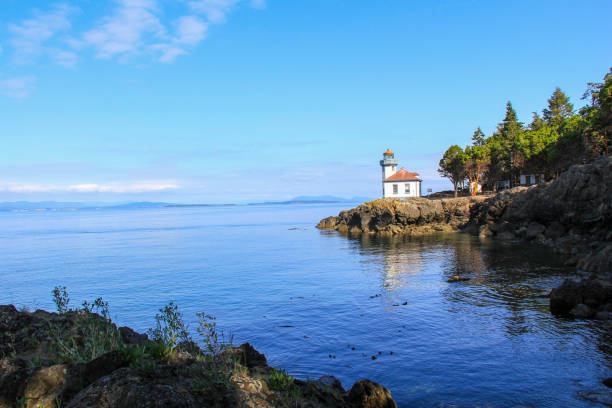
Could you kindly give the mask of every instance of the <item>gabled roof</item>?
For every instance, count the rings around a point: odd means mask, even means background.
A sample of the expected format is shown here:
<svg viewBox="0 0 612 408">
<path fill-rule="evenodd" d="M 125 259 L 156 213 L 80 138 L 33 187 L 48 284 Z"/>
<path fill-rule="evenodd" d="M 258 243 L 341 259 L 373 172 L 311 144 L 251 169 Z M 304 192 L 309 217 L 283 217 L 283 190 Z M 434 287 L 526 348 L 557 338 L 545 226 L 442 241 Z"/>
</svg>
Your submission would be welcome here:
<svg viewBox="0 0 612 408">
<path fill-rule="evenodd" d="M 420 181 L 419 174 L 417 173 L 409 172 L 403 169 L 401 169 L 401 170 L 395 173 L 384 180 L 385 182 L 388 181 Z"/>
</svg>

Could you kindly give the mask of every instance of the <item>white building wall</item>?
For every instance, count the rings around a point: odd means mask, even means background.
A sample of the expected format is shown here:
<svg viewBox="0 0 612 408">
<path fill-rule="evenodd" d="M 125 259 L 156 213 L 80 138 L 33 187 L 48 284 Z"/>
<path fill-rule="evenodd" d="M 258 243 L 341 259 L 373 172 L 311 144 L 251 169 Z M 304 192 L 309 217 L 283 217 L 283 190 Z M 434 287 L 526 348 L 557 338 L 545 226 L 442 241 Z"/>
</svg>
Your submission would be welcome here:
<svg viewBox="0 0 612 408">
<path fill-rule="evenodd" d="M 397 172 L 397 165 L 386 165 L 381 167 L 383 167 L 383 180 L 389 177 Z"/>
<path fill-rule="evenodd" d="M 416 181 L 387 181 L 383 183 L 383 198 L 391 197 L 395 198 L 420 197 L 420 182 Z M 397 185 L 398 190 L 397 194 L 393 194 L 393 185 Z M 410 192 L 406 194 L 406 184 L 410 185 Z"/>
</svg>

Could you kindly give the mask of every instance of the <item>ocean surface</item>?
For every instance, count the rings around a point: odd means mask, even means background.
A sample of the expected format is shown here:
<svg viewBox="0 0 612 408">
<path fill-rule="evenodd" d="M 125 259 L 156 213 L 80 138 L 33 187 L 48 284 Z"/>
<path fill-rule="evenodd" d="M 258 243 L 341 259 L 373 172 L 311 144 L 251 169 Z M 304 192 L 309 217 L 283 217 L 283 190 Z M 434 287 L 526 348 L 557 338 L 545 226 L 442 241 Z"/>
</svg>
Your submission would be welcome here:
<svg viewBox="0 0 612 408">
<path fill-rule="evenodd" d="M 608 329 L 605 323 L 556 318 L 549 313 L 548 299 L 542 295 L 575 272 L 547 250 L 523 244 L 484 242 L 461 233 L 401 239 L 368 237 L 348 238 L 332 231 L 318 231 L 314 226 L 320 219 L 348 208 L 348 204 L 316 204 L 308 205 L 280 205 L 5 212 L 0 212 L 0 304 L 12 303 L 20 307 L 54 309 L 50 290 L 57 285 L 67 285 L 73 307 L 102 295 L 110 304 L 113 320 L 142 332 L 153 326 L 156 311 L 172 300 L 181 308 L 195 335 L 197 311 L 217 316 L 217 326 L 237 344 L 247 341 L 267 356 L 269 364 L 300 378 L 316 378 L 327 373 L 338 377 L 346 388 L 365 377 L 387 386 L 401 407 L 597 407 L 612 403 L 612 394 L 600 381 L 612 375 Z M 448 277 L 458 274 L 472 278 L 468 282 L 447 283 Z"/>
</svg>

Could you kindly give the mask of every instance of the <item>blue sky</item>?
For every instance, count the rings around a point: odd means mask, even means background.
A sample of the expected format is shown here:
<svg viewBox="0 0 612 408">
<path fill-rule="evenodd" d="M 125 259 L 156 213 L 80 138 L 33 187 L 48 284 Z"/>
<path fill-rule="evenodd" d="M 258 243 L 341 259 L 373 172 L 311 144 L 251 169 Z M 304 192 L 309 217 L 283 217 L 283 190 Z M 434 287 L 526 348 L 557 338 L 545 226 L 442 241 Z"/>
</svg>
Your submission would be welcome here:
<svg viewBox="0 0 612 408">
<path fill-rule="evenodd" d="M 467 145 L 477 125 L 489 135 L 503 116 L 506 100 L 511 100 L 522 121 L 529 122 L 533 111 L 540 111 L 556 86 L 561 87 L 578 107 L 587 82 L 600 81 L 612 64 L 612 1 L 555 1 L 227 0 L 92 0 L 40 1 L 0 0 L 0 114 L 3 147 L 0 151 L 0 201 L 24 200 L 105 201 L 152 200 L 182 202 L 240 202 L 324 194 L 377 197 L 380 193 L 380 157 L 390 147 L 403 166 L 422 175 L 424 189 L 452 188 L 435 171 L 442 153 L 451 144 Z"/>
</svg>

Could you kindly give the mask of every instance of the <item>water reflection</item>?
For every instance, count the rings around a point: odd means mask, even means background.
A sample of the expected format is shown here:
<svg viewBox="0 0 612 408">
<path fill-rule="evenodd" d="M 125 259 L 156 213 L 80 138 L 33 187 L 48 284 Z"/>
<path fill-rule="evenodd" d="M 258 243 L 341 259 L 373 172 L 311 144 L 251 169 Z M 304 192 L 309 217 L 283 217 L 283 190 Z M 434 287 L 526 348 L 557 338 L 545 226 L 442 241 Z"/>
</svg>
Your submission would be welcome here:
<svg viewBox="0 0 612 408">
<path fill-rule="evenodd" d="M 517 243 L 505 243 L 488 240 L 484 241 L 466 234 L 441 234 L 421 236 L 380 236 L 369 234 L 347 236 L 351 249 L 359 254 L 365 262 L 381 265 L 381 288 L 387 295 L 404 294 L 406 288 L 422 287 L 426 285 L 438 287 L 447 311 L 457 314 L 487 316 L 494 313 L 496 318 L 503 318 L 507 335 L 511 337 L 520 336 L 535 331 L 543 332 L 568 330 L 567 323 L 552 317 L 549 312 L 547 293 L 566 276 L 574 273 L 573 269 L 564 266 L 559 258 L 548 249 Z M 470 279 L 463 282 L 446 282 L 456 274 Z"/>
<path fill-rule="evenodd" d="M 505 243 L 481 239 L 464 234 L 442 234 L 414 237 L 364 235 L 346 236 L 347 249 L 358 257 L 368 271 L 379 274 L 382 302 L 386 310 L 399 315 L 401 323 L 410 322 L 406 330 L 402 324 L 402 331 L 409 331 L 414 342 L 408 350 L 429 350 L 445 356 L 435 360 L 438 366 L 447 364 L 450 359 L 456 359 L 455 370 L 462 370 L 464 376 L 479 372 L 497 372 L 502 389 L 515 380 L 519 394 L 532 393 L 543 395 L 551 376 L 557 375 L 556 390 L 562 394 L 569 386 L 574 390 L 561 405 L 567 406 L 612 401 L 612 393 L 601 384 L 601 377 L 609 376 L 612 348 L 612 327 L 596 321 L 583 321 L 556 318 L 550 314 L 547 293 L 575 270 L 564 266 L 561 259 L 549 249 L 517 243 Z M 432 372 L 433 381 L 444 381 L 451 373 L 438 374 Z M 546 406 L 558 396 L 549 395 L 535 405 Z M 447 282 L 454 275 L 466 276 L 470 280 L 459 282 Z M 416 365 L 422 377 L 426 364 Z M 425 361 L 431 361 L 431 353 L 427 351 Z M 590 360 L 590 369 L 583 363 Z M 595 361 L 606 361 L 601 366 Z M 581 400 L 579 404 L 573 398 Z"/>
</svg>

